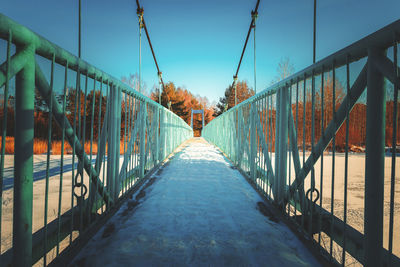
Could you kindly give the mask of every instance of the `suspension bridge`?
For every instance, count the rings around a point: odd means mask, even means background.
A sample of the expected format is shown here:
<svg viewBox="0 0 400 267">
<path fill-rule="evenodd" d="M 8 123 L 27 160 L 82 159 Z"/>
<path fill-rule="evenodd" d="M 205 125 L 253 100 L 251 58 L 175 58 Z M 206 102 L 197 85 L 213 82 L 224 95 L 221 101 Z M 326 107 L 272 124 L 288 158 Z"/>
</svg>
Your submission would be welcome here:
<svg viewBox="0 0 400 267">
<path fill-rule="evenodd" d="M 400 266 L 400 231 L 398 155 L 398 91 L 400 87 L 398 60 L 398 42 L 400 38 L 400 21 L 395 22 L 316 62 L 314 49 L 313 64 L 247 99 L 231 108 L 203 127 L 201 138 L 193 138 L 193 128 L 168 109 L 80 58 L 72 54 L 0 13 L 0 37 L 6 44 L 5 59 L 0 66 L 0 86 L 4 92 L 2 123 L 0 179 L 0 266 L 60 265 L 85 266 L 110 265 L 237 265 L 306 266 L 331 265 Z M 39 94 L 45 103 L 48 116 L 48 148 L 46 155 L 34 155 L 34 126 L 35 94 Z M 365 154 L 356 154 L 349 152 L 349 135 L 352 112 L 360 101 L 365 101 Z M 164 85 L 143 15 L 143 9 L 137 0 L 140 34 L 144 28 L 157 69 L 161 91 Z M 7 112 L 14 108 L 14 153 L 6 153 L 7 132 Z M 259 0 L 257 2 L 232 86 L 235 89 L 239 70 L 251 31 L 255 30 Z M 52 133 L 56 127 L 60 131 L 61 155 L 51 155 Z M 73 110 L 68 110 L 67 80 L 76 79 Z M 64 83 L 63 95 L 55 95 L 54 80 L 60 73 Z M 336 96 L 338 76 L 344 80 L 344 96 L 338 100 Z M 16 82 L 13 108 L 9 100 L 10 83 Z M 340 131 L 344 131 L 344 149 L 339 153 L 337 146 Z M 385 148 L 386 129 L 389 124 L 391 145 Z M 388 84 L 394 89 L 387 93 Z M 38 62 L 47 62 L 47 68 Z"/>
</svg>

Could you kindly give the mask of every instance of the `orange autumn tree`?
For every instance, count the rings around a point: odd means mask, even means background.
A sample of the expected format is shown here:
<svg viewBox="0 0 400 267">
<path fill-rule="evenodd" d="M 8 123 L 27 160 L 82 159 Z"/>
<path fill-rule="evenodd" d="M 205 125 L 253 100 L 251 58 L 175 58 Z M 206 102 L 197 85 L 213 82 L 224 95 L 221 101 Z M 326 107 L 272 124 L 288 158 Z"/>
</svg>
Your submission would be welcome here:
<svg viewBox="0 0 400 267">
<path fill-rule="evenodd" d="M 161 94 L 161 105 L 169 109 L 169 102 L 170 104 L 171 111 L 183 119 L 186 123 L 190 124 L 191 120 L 191 110 L 193 109 L 197 110 L 202 109 L 204 110 L 204 120 L 206 125 L 209 122 L 214 118 L 213 113 L 214 113 L 213 108 L 206 97 L 194 96 L 191 92 L 184 88 L 180 87 L 177 88 L 172 82 L 168 82 L 170 83 L 165 84 L 164 90 Z M 200 136 L 202 127 L 202 119 L 200 115 L 194 115 L 193 120 L 193 127 L 195 136 Z M 155 89 L 151 94 L 151 99 L 157 102 L 159 101 L 159 90 Z"/>
<path fill-rule="evenodd" d="M 229 109 L 235 106 L 235 91 L 234 87 L 231 86 L 233 85 L 229 85 L 229 87 L 225 89 L 224 97 L 221 97 L 218 102 L 214 111 L 214 116 L 218 116 L 222 114 L 225 110 L 225 108 Z M 238 104 L 244 101 L 254 95 L 254 90 L 248 86 L 248 85 L 246 81 L 238 81 L 236 87 L 237 100 L 237 104 Z"/>
</svg>

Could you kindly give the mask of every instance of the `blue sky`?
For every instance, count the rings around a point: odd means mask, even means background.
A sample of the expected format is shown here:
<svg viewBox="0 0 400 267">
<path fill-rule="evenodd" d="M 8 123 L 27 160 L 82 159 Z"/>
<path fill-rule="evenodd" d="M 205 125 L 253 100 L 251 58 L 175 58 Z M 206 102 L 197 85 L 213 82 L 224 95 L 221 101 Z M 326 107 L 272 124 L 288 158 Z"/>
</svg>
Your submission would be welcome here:
<svg viewBox="0 0 400 267">
<path fill-rule="evenodd" d="M 257 0 L 140 0 L 141 4 L 144 8 L 144 15 L 153 45 L 165 82 L 172 81 L 178 86 L 185 87 L 193 93 L 208 97 L 210 101 L 217 101 L 231 82 L 237 66 L 251 18 L 250 14 Z M 134 0 L 82 0 L 82 58 L 99 68 L 118 78 L 138 72 L 138 21 L 136 13 L 136 4 Z M 276 74 L 276 68 L 281 58 L 288 57 L 298 72 L 312 63 L 312 42 L 313 0 L 294 0 L 272 1 L 261 0 L 256 34 L 257 56 L 257 92 L 267 88 Z M 400 18 L 399 10 L 400 4 L 399 0 L 319 0 L 317 10 L 317 61 Z M 78 55 L 78 0 L 2 0 L 0 12 L 22 24 L 74 54 Z M 149 90 L 157 83 L 157 72 L 143 31 L 142 48 L 142 60 L 143 78 Z M 253 87 L 253 36 L 251 36 L 239 75 L 239 80 L 247 80 Z"/>
</svg>

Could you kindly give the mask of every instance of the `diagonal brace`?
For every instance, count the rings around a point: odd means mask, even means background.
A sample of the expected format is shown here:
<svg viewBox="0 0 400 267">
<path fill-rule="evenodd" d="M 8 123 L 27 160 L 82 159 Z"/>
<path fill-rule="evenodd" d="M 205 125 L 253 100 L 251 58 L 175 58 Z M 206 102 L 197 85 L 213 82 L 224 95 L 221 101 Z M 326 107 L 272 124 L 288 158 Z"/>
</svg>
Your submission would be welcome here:
<svg viewBox="0 0 400 267">
<path fill-rule="evenodd" d="M 348 106 L 351 112 L 351 108 L 352 109 L 364 90 L 367 84 L 367 62 L 364 66 L 362 70 L 354 83 L 348 95 L 345 97 L 336 114 L 336 119 L 331 120 L 331 121 L 325 130 L 322 136 L 315 147 L 314 153 L 310 155 L 300 171 L 296 178 L 290 186 L 289 195 L 293 195 L 294 193 L 304 181 L 306 177 L 323 152 L 331 141 L 333 137 L 346 119 L 347 109 Z"/>
<path fill-rule="evenodd" d="M 10 79 L 18 73 L 18 72 L 22 70 L 26 63 L 28 59 L 30 53 L 28 47 L 30 46 L 27 46 L 20 51 L 13 55 L 10 60 L 9 69 L 9 79 Z M 2 87 L 5 83 L 7 78 L 6 77 L 6 68 L 7 62 L 4 62 L 0 67 L 0 87 Z"/>
<path fill-rule="evenodd" d="M 267 174 L 271 174 L 266 176 L 268 177 L 267 178 L 271 186 L 272 186 L 273 183 L 275 179 L 270 158 L 268 154 L 269 150 L 268 144 L 266 143 L 265 138 L 260 121 L 260 118 L 258 112 L 256 112 L 256 125 L 258 134 L 260 138 L 262 149 L 264 156 L 264 161 L 267 165 L 268 170 Z"/>
<path fill-rule="evenodd" d="M 397 65 L 395 68 L 394 64 L 387 56 L 371 55 L 370 57 L 375 65 L 379 70 L 389 81 L 395 85 L 395 87 L 400 88 L 400 77 L 397 76 L 397 73 L 400 73 L 400 69 Z"/>
<path fill-rule="evenodd" d="M 64 124 L 65 129 L 65 133 L 68 141 L 72 148 L 75 143 L 76 150 L 76 154 L 79 160 L 79 161 L 83 162 L 84 168 L 91 178 L 92 182 L 99 193 L 103 198 L 106 203 L 113 202 L 109 195 L 107 191 L 104 190 L 104 185 L 98 177 L 98 173 L 93 167 L 88 157 L 84 154 L 84 150 L 78 139 L 74 133 L 72 128 L 62 109 L 58 103 L 55 96 L 51 91 L 50 87 L 42 71 L 36 62 L 35 71 L 35 83 L 40 93 L 44 99 L 46 104 L 50 103 L 50 99 L 52 98 L 53 104 L 53 115 L 56 121 L 61 128 Z"/>
<path fill-rule="evenodd" d="M 97 157 L 96 158 L 95 169 L 99 174 L 102 165 L 106 147 L 106 141 L 108 136 L 109 120 L 109 111 L 110 101 L 107 101 L 106 106 L 106 111 L 105 111 L 103 124 L 101 132 L 100 141 L 98 145 L 99 149 Z"/>
<path fill-rule="evenodd" d="M 138 131 L 140 127 L 140 120 L 136 120 L 134 124 L 133 135 L 132 133 L 130 141 L 127 147 L 127 150 L 124 156 L 124 159 L 121 169 L 119 176 L 121 180 L 122 179 L 126 173 L 126 169 L 131 157 L 131 153 L 135 143 L 137 137 Z M 138 117 L 142 116 L 141 115 L 140 112 L 139 110 Z"/>
</svg>

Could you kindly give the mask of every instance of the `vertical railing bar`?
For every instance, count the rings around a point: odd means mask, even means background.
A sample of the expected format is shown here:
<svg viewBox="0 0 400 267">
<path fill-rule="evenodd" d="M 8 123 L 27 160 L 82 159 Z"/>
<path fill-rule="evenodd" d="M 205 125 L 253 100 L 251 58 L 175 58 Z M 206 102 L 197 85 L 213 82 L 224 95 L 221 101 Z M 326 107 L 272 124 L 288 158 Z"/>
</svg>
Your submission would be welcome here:
<svg viewBox="0 0 400 267">
<path fill-rule="evenodd" d="M 330 229 L 332 234 L 333 232 L 334 216 L 334 198 L 335 166 L 335 150 L 336 134 L 334 134 L 332 140 L 332 168 L 331 189 L 331 222 Z M 336 88 L 335 65 L 335 60 L 332 65 L 332 120 L 336 122 L 336 91 L 335 93 Z M 332 255 L 333 251 L 333 239 L 331 235 L 330 238 L 330 249 L 329 253 L 332 261 L 334 260 Z"/>
<path fill-rule="evenodd" d="M 85 149 L 86 137 L 86 112 L 87 98 L 88 78 L 88 72 L 86 72 L 85 77 L 85 85 L 84 100 L 84 104 L 82 118 L 83 116 L 82 133 L 82 137 L 81 135 L 83 150 L 83 155 L 87 154 L 86 153 Z M 80 200 L 81 202 L 79 206 L 80 212 L 80 231 L 82 231 L 83 230 L 84 222 L 83 223 L 84 209 L 83 205 L 84 201 L 84 194 L 83 196 L 84 189 L 83 191 L 84 185 L 84 177 L 83 162 L 81 162 L 80 166 L 81 186 L 80 185 L 81 191 Z"/>
<path fill-rule="evenodd" d="M 127 146 L 127 93 L 125 93 L 125 104 L 124 102 L 125 110 L 124 117 L 125 121 L 124 128 L 124 155 L 126 154 Z M 121 180 L 123 181 L 122 190 L 123 193 L 126 192 L 127 188 L 126 181 L 128 170 L 127 172 L 128 167 L 126 167 L 125 174 L 125 178 Z"/>
<path fill-rule="evenodd" d="M 261 139 L 263 137 L 264 133 L 263 125 L 263 121 L 264 111 L 263 113 L 264 98 L 260 98 L 259 101 L 259 109 L 256 118 L 260 121 L 256 122 L 261 125 L 260 130 L 263 131 L 258 134 L 258 144 L 257 157 L 259 162 L 258 163 L 258 167 L 256 170 L 256 174 L 258 178 L 259 182 L 259 190 L 263 191 L 262 190 L 264 185 L 264 183 L 263 167 L 264 167 L 262 152 Z M 260 172 L 258 172 L 258 169 L 260 169 Z"/>
<path fill-rule="evenodd" d="M 322 66 L 321 77 L 321 137 L 319 138 L 323 138 L 324 130 L 324 66 Z M 322 209 L 323 193 L 323 165 L 324 153 L 321 153 L 320 160 L 321 164 L 320 183 L 320 196 L 319 201 L 320 201 L 319 205 Z M 319 220 L 318 227 L 319 225 L 318 234 L 318 243 L 320 246 L 321 240 L 321 234 L 322 220 L 322 216 L 319 216 Z"/>
<path fill-rule="evenodd" d="M 135 155 L 134 161 L 135 163 L 135 167 L 137 171 L 137 177 L 139 177 L 139 173 L 138 162 L 139 150 L 138 152 L 139 147 L 138 146 L 140 141 L 139 140 L 140 138 L 138 137 L 135 143 L 135 148 L 136 146 L 135 152 L 136 150 Z M 141 101 L 140 100 L 136 98 L 135 105 L 136 103 L 136 113 L 135 111 L 136 118 L 135 123 L 139 123 L 140 126 L 141 121 L 139 116 L 141 111 L 140 104 Z M 137 132 L 138 136 L 140 136 L 140 131 Z M 136 183 L 136 178 L 135 181 Z"/>
<path fill-rule="evenodd" d="M 137 114 L 136 104 L 137 100 L 135 96 L 132 96 L 132 121 L 131 130 L 133 135 L 133 128 L 135 127 L 136 119 L 136 112 Z M 135 162 L 135 158 L 134 158 L 136 154 L 135 149 L 135 144 L 136 142 L 132 143 L 133 147 L 132 151 L 133 155 L 131 157 L 131 167 L 134 171 L 136 167 Z M 136 173 L 132 171 L 133 179 L 131 179 L 131 187 L 134 183 L 135 185 L 135 177 Z M 136 138 L 137 136 L 137 132 L 135 137 L 134 135 L 133 138 Z"/>
<path fill-rule="evenodd" d="M 56 254 L 58 257 L 59 253 L 60 234 L 61 228 L 61 220 L 62 198 L 63 182 L 64 162 L 64 153 L 65 131 L 65 118 L 62 122 L 61 129 L 62 127 L 61 148 L 60 169 L 59 193 L 58 206 L 58 212 L 57 219 L 58 217 L 57 228 L 57 241 Z M 64 83 L 63 104 L 63 114 L 67 113 L 66 112 L 66 94 L 67 90 L 68 72 L 68 61 L 67 61 L 65 66 Z"/>
<path fill-rule="evenodd" d="M 296 129 L 296 133 L 300 132 L 299 131 L 299 126 L 298 122 L 299 114 L 299 78 L 297 78 L 296 85 L 296 123 L 295 127 Z M 295 212 L 294 216 L 296 219 L 297 215 L 297 209 L 295 206 L 294 212 Z M 296 141 L 298 147 L 298 142 L 299 134 L 296 134 Z M 297 206 L 297 203 L 296 204 Z"/>
<path fill-rule="evenodd" d="M 136 181 L 137 172 L 136 157 L 137 152 L 136 154 L 137 145 L 136 147 L 137 140 L 135 140 L 135 142 L 133 144 L 133 152 L 134 154 L 131 159 L 132 163 L 133 169 L 135 169 L 135 172 L 133 173 L 134 177 L 132 180 L 134 185 Z M 134 105 L 133 122 L 134 123 L 133 127 L 138 123 L 137 118 L 137 114 L 138 112 L 137 107 L 137 103 L 138 101 L 136 97 L 134 97 Z M 136 139 L 138 139 L 137 137 L 139 130 L 136 134 Z"/>
<path fill-rule="evenodd" d="M 73 128 L 73 135 L 76 136 L 77 132 L 77 123 L 76 119 L 77 119 L 78 106 L 77 102 L 79 102 L 78 99 L 78 92 L 80 89 L 80 68 L 78 64 L 78 67 L 76 75 L 76 82 L 75 97 L 74 101 L 75 101 L 74 105 L 75 105 L 74 115 Z M 74 141 L 72 148 L 72 180 L 71 184 L 72 188 L 71 193 L 71 210 L 73 210 L 74 204 L 74 197 L 75 177 L 75 148 L 75 143 Z M 70 236 L 70 246 L 72 243 L 73 224 L 74 222 L 74 212 L 71 212 Z M 79 135 L 78 138 L 79 140 Z"/>
<path fill-rule="evenodd" d="M 104 154 L 102 168 L 103 169 L 102 174 L 103 184 L 106 185 L 106 189 L 107 190 L 103 190 L 102 197 L 103 200 L 104 198 L 104 191 L 108 191 L 109 189 L 109 185 L 108 183 L 106 184 L 106 179 L 105 174 L 107 166 L 106 165 L 106 160 L 108 153 L 109 146 L 107 140 L 105 140 L 104 144 L 105 148 L 104 149 Z M 107 84 L 105 86 L 105 102 L 106 108 L 104 113 L 103 126 L 104 124 L 107 117 L 107 122 L 111 119 L 109 115 L 110 111 L 110 105 L 108 97 L 109 95 L 109 84 L 110 84 L 109 80 L 107 80 Z M 106 202 L 108 203 L 103 203 L 101 208 L 102 210 L 102 214 L 107 211 L 107 210 L 109 206 L 109 201 Z M 108 134 L 110 134 L 109 126 L 103 127 L 107 132 L 108 130 Z"/>
<path fill-rule="evenodd" d="M 276 106 L 274 100 L 274 96 L 276 100 L 276 94 L 269 96 L 270 100 L 270 122 L 269 120 L 270 126 L 270 134 L 269 132 L 270 138 L 270 145 L 271 147 L 275 145 L 273 141 L 273 140 L 275 137 L 274 135 L 275 131 L 273 127 L 277 127 L 276 126 L 276 119 L 274 123 L 273 118 L 273 109 L 275 104 L 275 112 L 276 110 Z M 272 192 L 272 185 L 269 189 L 269 195 L 271 198 Z M 272 150 L 271 148 L 270 157 L 271 159 L 272 157 Z M 276 149 L 275 147 L 274 152 L 275 154 Z M 275 119 L 276 117 L 276 112 L 275 114 Z M 276 160 L 275 158 L 274 161 Z M 275 166 L 275 161 L 274 164 Z M 275 123 L 275 126 L 274 125 Z"/>
<path fill-rule="evenodd" d="M 272 130 L 273 120 L 272 121 L 273 113 L 273 96 L 271 95 L 269 96 L 270 100 L 270 117 L 269 121 L 270 125 L 269 133 L 270 137 L 269 136 L 270 141 L 269 143 L 272 148 L 273 137 L 273 133 L 276 132 Z M 269 196 L 271 199 L 272 190 L 272 186 L 270 186 L 269 189 Z M 270 154 L 270 158 L 272 158 L 272 150 L 271 148 Z M 276 148 L 275 146 L 274 153 L 276 153 Z M 276 160 L 275 158 L 274 161 Z M 276 97 L 276 94 L 275 95 Z M 276 113 L 275 114 L 276 116 Z"/>
<path fill-rule="evenodd" d="M 79 88 L 77 88 L 78 96 L 77 100 L 78 102 L 78 111 L 77 116 L 78 116 L 77 135 L 80 142 L 81 142 L 82 137 L 81 134 L 82 133 L 81 128 L 82 124 L 81 123 L 81 79 L 81 73 L 79 73 Z M 83 145 L 84 147 L 84 144 Z M 79 171 L 80 173 L 80 170 Z"/>
<path fill-rule="evenodd" d="M 129 128 L 130 130 L 130 139 L 133 140 L 134 136 L 134 130 L 133 132 L 134 126 L 134 122 L 135 122 L 134 118 L 135 114 L 135 99 L 133 95 L 131 93 L 130 98 L 130 108 L 129 106 L 130 112 L 130 118 L 129 116 L 130 124 Z M 129 182 L 129 187 L 132 187 L 132 185 L 134 181 L 134 172 L 130 172 L 135 169 L 133 159 L 135 151 L 134 150 L 134 143 L 130 144 L 132 145 L 130 158 L 129 167 L 130 171 Z"/>
<path fill-rule="evenodd" d="M 3 189 L 3 178 L 4 172 L 5 150 L 6 141 L 7 125 L 8 102 L 8 94 L 10 74 L 10 55 L 11 51 L 12 33 L 9 29 L 9 34 L 7 42 L 6 69 L 6 78 L 4 90 L 4 98 L 3 107 L 4 111 L 3 112 L 2 128 L 1 151 L 0 176 L 0 256 L 2 249 L 2 234 L 1 236 L 2 230 L 2 207 L 3 199 L 2 201 Z"/>
<path fill-rule="evenodd" d="M 131 119 L 131 95 L 129 94 L 127 94 L 127 106 L 128 104 L 127 111 L 128 112 L 127 123 L 129 125 L 125 125 L 126 128 L 127 126 L 127 142 L 131 140 Z M 126 171 L 125 179 L 125 183 L 127 188 L 130 188 L 130 185 L 128 185 L 129 180 L 127 180 L 129 176 L 128 177 L 128 172 L 131 170 L 130 161 L 129 161 L 127 165 L 127 170 L 130 170 L 128 171 Z M 128 151 L 128 146 L 127 149 Z M 126 155 L 126 152 L 125 153 Z"/>
<path fill-rule="evenodd" d="M 396 165 L 396 146 L 397 140 L 398 104 L 398 94 L 399 88 L 394 84 L 393 110 L 392 143 L 391 168 L 391 174 L 390 205 L 389 229 L 388 246 L 388 265 L 390 266 L 392 262 L 393 250 L 393 233 L 394 235 L 393 229 L 394 221 L 395 189 L 395 181 L 396 175 L 395 177 Z M 398 68 L 398 45 L 396 40 L 393 46 L 393 63 L 396 77 L 399 77 Z"/>
<path fill-rule="evenodd" d="M 94 83 L 93 84 L 92 109 L 91 107 L 91 117 L 90 138 L 90 164 L 93 165 L 92 161 L 93 157 L 93 135 L 94 121 L 94 117 L 96 94 L 96 74 L 93 78 Z M 94 198 L 93 193 L 95 196 L 98 192 L 91 187 L 93 187 L 92 180 L 92 172 L 90 172 L 89 179 L 89 205 L 88 210 L 89 214 L 88 219 L 88 225 L 92 224 L 91 223 L 93 208 L 92 204 L 94 204 L 93 200 Z M 97 210 L 93 212 L 97 213 Z"/>
<path fill-rule="evenodd" d="M 312 72 L 312 78 L 311 83 L 312 81 L 311 90 L 312 88 L 311 97 L 311 113 L 312 111 L 311 120 L 311 153 L 313 156 L 314 152 L 315 128 L 315 78 L 314 69 Z M 314 237 L 313 236 L 312 225 L 313 227 L 313 217 L 314 203 L 312 198 L 315 190 L 315 172 L 314 165 L 311 169 L 311 181 L 310 179 L 311 184 L 310 203 L 309 201 L 310 205 L 309 226 L 309 230 L 310 238 Z"/>
<path fill-rule="evenodd" d="M 136 144 L 137 140 L 134 140 L 136 141 L 132 144 L 133 146 L 132 152 L 133 154 L 131 158 L 132 166 L 132 167 L 135 171 L 133 173 L 134 178 L 132 180 L 131 187 L 134 183 L 135 185 L 136 178 L 136 174 L 137 170 L 136 165 Z M 132 119 L 133 123 L 132 127 L 135 127 L 136 123 L 138 123 L 137 120 L 137 100 L 135 96 L 133 99 L 133 102 L 134 100 Z M 138 133 L 137 131 L 135 138 L 137 139 L 137 135 Z"/>
<path fill-rule="evenodd" d="M 131 96 L 131 102 L 130 109 L 131 111 L 130 122 L 131 120 L 130 125 L 131 138 L 135 138 L 133 135 L 134 120 L 135 112 L 135 99 L 132 94 Z M 134 143 L 132 145 L 133 147 L 131 151 L 132 154 L 130 158 L 130 170 L 134 170 L 134 168 L 135 168 L 133 159 L 135 151 L 134 148 L 135 148 Z M 131 173 L 131 177 L 133 176 L 133 180 L 132 178 L 130 178 L 130 187 L 132 187 L 133 182 L 134 184 L 134 173 Z"/>
<path fill-rule="evenodd" d="M 255 140 L 256 144 L 255 143 L 256 150 L 254 154 L 255 156 L 254 158 L 256 162 L 256 164 L 254 164 L 255 168 L 254 169 L 254 179 L 257 185 L 257 188 L 260 188 L 257 182 L 258 175 L 257 174 L 257 170 L 259 162 L 258 153 L 259 146 L 258 137 L 258 133 L 257 128 L 253 130 L 256 132 L 255 136 L 256 136 Z M 257 123 L 255 120 L 259 117 L 255 114 L 258 114 L 258 111 L 260 107 L 260 100 L 258 100 L 254 103 L 256 103 L 256 107 L 254 115 L 254 121 Z M 230 119 L 229 122 L 230 124 Z"/>
<path fill-rule="evenodd" d="M 135 106 L 135 99 L 133 95 L 130 95 L 130 137 L 133 141 L 132 137 L 133 139 L 134 137 L 133 133 L 134 125 Z M 134 143 L 132 143 L 133 148 L 131 149 L 130 162 L 130 170 L 134 170 L 133 157 L 135 152 L 134 149 Z M 134 181 L 134 174 L 135 173 L 131 172 L 130 177 L 130 181 L 129 185 L 131 188 Z M 132 178 L 133 175 L 133 180 Z"/>
<path fill-rule="evenodd" d="M 251 177 L 256 184 L 256 177 L 257 161 L 256 163 L 257 157 L 257 151 L 258 147 L 257 140 L 257 133 L 255 125 L 256 121 L 256 115 L 258 111 L 258 101 L 254 101 L 252 105 L 254 105 L 252 115 L 253 123 L 251 131 L 251 140 L 250 149 L 251 159 L 250 168 L 253 169 L 249 171 L 252 173 Z M 225 128 L 228 129 L 228 128 L 229 127 Z"/>
<path fill-rule="evenodd" d="M 257 132 L 257 152 L 258 168 L 262 169 L 261 168 L 262 162 L 260 156 L 261 158 L 261 153 L 259 153 L 259 152 L 261 148 L 260 143 L 261 145 L 260 139 L 262 135 L 262 133 L 258 133 L 258 129 Z M 262 118 L 263 117 L 258 115 L 260 108 L 262 108 L 262 99 L 261 99 L 259 100 L 258 101 L 257 115 L 256 118 L 259 120 L 260 120 L 260 117 Z M 259 181 L 259 189 L 261 188 L 262 184 L 262 176 L 259 177 L 257 170 L 256 168 L 255 172 L 256 176 L 256 179 L 260 180 Z M 258 121 L 257 123 L 261 123 L 262 122 Z"/>
<path fill-rule="evenodd" d="M 287 146 L 289 147 L 288 151 L 289 155 L 288 158 L 289 162 L 288 166 L 289 165 L 288 185 L 292 184 L 291 183 L 291 170 L 292 152 L 291 145 Z M 292 85 L 293 87 L 292 80 L 291 79 L 289 90 L 289 108 L 288 112 L 292 113 Z M 289 219 L 290 217 L 290 213 L 291 205 L 289 200 L 287 206 L 288 204 L 287 215 Z M 292 141 L 289 137 L 289 144 L 293 143 L 292 142 Z M 290 123 L 289 121 L 288 119 L 288 123 Z M 285 194 L 286 196 L 286 191 Z M 289 128 L 289 125 L 288 126 Z"/>
<path fill-rule="evenodd" d="M 263 138 L 265 139 L 267 138 L 267 134 L 266 136 L 267 130 L 267 123 L 266 125 L 267 117 L 267 99 L 265 96 L 263 99 L 263 115 L 262 119 L 263 131 Z M 262 153 L 263 159 L 263 170 L 265 175 L 264 177 L 263 190 L 263 194 L 266 195 L 268 175 L 268 170 L 266 170 L 266 164 L 264 159 L 265 157 L 265 155 L 269 151 L 265 151 L 265 154 L 263 154 Z M 264 140 L 266 141 L 268 140 Z"/>
<path fill-rule="evenodd" d="M 77 88 L 78 96 L 77 100 L 78 102 L 78 114 L 77 112 L 78 120 L 78 126 L 77 133 L 78 139 L 82 144 L 82 131 L 81 126 L 82 128 L 81 115 L 81 86 L 81 73 L 79 73 L 79 88 Z M 82 186 L 83 174 L 83 169 L 81 166 L 82 162 L 81 164 L 78 157 L 78 162 L 77 173 L 75 177 L 75 186 L 76 186 L 80 183 Z M 77 198 L 77 204 L 79 208 L 79 225 L 80 225 L 79 230 L 80 232 L 82 229 L 82 225 L 81 218 L 83 214 L 81 203 L 79 198 Z M 84 142 L 82 145 L 83 149 L 83 154 L 85 150 L 84 147 Z M 81 180 L 79 183 L 78 179 L 81 174 Z M 83 192 L 83 188 L 81 185 L 81 195 Z M 81 233 L 79 232 L 79 236 Z M 74 186 L 73 191 L 75 188 Z"/>
<path fill-rule="evenodd" d="M 266 122 L 265 120 L 266 128 L 266 143 L 268 144 L 269 150 L 272 150 L 271 146 L 269 142 L 269 130 L 270 132 L 269 125 L 269 107 L 270 109 L 269 100 L 269 96 L 266 96 Z M 265 187 L 265 194 L 268 195 L 270 185 L 269 185 Z M 270 171 L 273 171 L 268 169 L 267 170 L 267 178 L 268 176 Z M 266 154 L 269 154 L 270 152 L 271 151 L 266 151 Z"/>
<path fill-rule="evenodd" d="M 349 123 L 350 117 L 349 119 L 350 113 L 349 115 L 350 109 L 350 102 L 347 102 L 346 111 L 346 122 L 345 145 L 345 154 L 344 187 L 344 200 L 343 223 L 343 235 L 342 258 L 342 266 L 346 265 L 345 264 L 346 250 L 346 242 L 347 236 L 346 236 L 347 214 L 347 199 L 348 177 L 348 153 L 349 131 Z M 352 98 L 350 96 L 350 68 L 349 70 L 350 55 L 348 55 L 346 61 L 346 75 L 347 79 L 346 80 L 347 85 L 346 88 L 346 94 L 348 98 Z"/>
<path fill-rule="evenodd" d="M 51 67 L 50 86 L 50 99 L 49 108 L 48 115 L 49 113 L 48 124 L 48 142 L 46 163 L 46 167 L 45 190 L 45 194 L 44 199 L 45 197 L 44 210 L 44 233 L 43 254 L 43 265 L 46 266 L 47 264 L 47 236 L 48 230 L 47 226 L 48 208 L 49 181 L 50 158 L 52 137 L 52 117 L 53 99 L 51 96 L 53 94 L 54 84 L 54 68 L 55 56 L 53 53 L 52 58 Z"/>
<path fill-rule="evenodd" d="M 264 114 L 265 98 L 261 98 L 260 100 L 261 116 L 259 116 L 259 123 L 261 127 L 260 128 L 261 131 L 259 135 L 259 163 L 260 167 L 259 168 L 264 172 L 260 172 L 260 186 L 262 190 L 263 191 L 266 179 L 264 174 L 265 162 L 264 158 L 265 158 L 264 154 L 261 152 L 263 151 L 262 144 L 262 138 L 266 137 L 265 136 L 264 121 Z"/>
<path fill-rule="evenodd" d="M 135 117 L 136 109 L 135 104 L 136 106 L 136 100 L 134 96 L 132 95 L 132 99 L 131 110 L 132 108 L 131 115 L 131 138 L 135 138 L 135 136 L 133 136 L 134 132 L 133 132 L 135 121 Z M 135 147 L 135 143 L 133 143 L 132 146 L 133 146 L 131 158 L 131 169 L 133 170 L 135 169 L 134 162 Z M 134 178 L 131 178 L 130 184 L 131 188 L 135 181 L 135 174 L 133 171 L 131 175 Z"/>
<path fill-rule="evenodd" d="M 108 112 L 106 108 L 106 111 L 109 113 L 105 114 L 106 117 L 107 115 L 110 121 L 112 119 L 111 114 L 111 110 L 112 108 L 110 100 L 111 92 L 112 85 L 111 85 L 109 80 L 107 81 L 107 85 L 106 94 L 107 104 L 109 107 Z M 106 164 L 106 156 L 104 158 L 103 169 L 103 185 L 106 180 L 105 174 Z M 111 159 L 109 158 L 108 157 L 108 151 L 110 150 L 110 146 L 109 142 L 105 142 L 106 147 L 107 145 L 107 149 L 106 153 L 107 157 L 107 161 Z M 106 204 L 106 208 L 105 211 L 107 212 L 110 207 L 110 200 L 108 200 Z M 109 183 L 107 178 L 107 189 L 110 194 L 110 189 L 111 187 Z M 104 191 L 106 190 L 103 190 L 103 194 L 102 199 L 104 199 Z M 109 136 L 111 136 L 111 132 L 109 129 Z"/>
<path fill-rule="evenodd" d="M 304 74 L 303 87 L 303 130 L 303 138 L 302 142 L 303 150 L 303 165 L 302 165 L 304 168 L 305 160 L 305 152 L 306 146 L 305 148 L 306 136 L 306 74 Z M 302 210 L 301 223 L 301 228 L 304 229 L 304 219 L 305 215 L 306 215 L 304 210 Z M 302 190 L 304 189 L 304 181 L 301 186 Z"/>
<path fill-rule="evenodd" d="M 96 158 L 99 157 L 100 144 L 101 136 L 101 126 L 102 106 L 102 99 L 103 77 L 101 76 L 100 80 L 99 99 L 99 105 L 98 122 L 97 141 L 97 146 L 98 146 L 97 150 L 97 154 Z M 98 192 L 96 192 L 94 196 L 95 208 L 97 214 L 98 206 L 97 207 L 98 203 L 97 204 L 98 197 Z M 101 170 L 100 168 L 96 170 L 99 175 L 99 180 L 101 175 L 100 170 Z M 103 214 L 103 207 L 104 205 L 102 203 L 101 207 L 101 211 Z M 104 179 L 103 181 L 102 180 L 104 186 Z M 104 170 L 104 166 L 103 164 L 103 168 Z M 104 130 L 107 131 L 107 129 Z M 106 144 L 105 142 L 104 146 Z"/>
<path fill-rule="evenodd" d="M 121 139 L 122 109 L 122 87 L 117 87 L 117 119 L 116 142 L 116 151 L 115 156 L 116 160 L 115 167 L 115 198 L 118 199 L 120 191 L 121 191 L 121 179 L 119 179 L 119 170 L 121 158 L 120 154 L 121 154 L 120 150 Z"/>
</svg>

